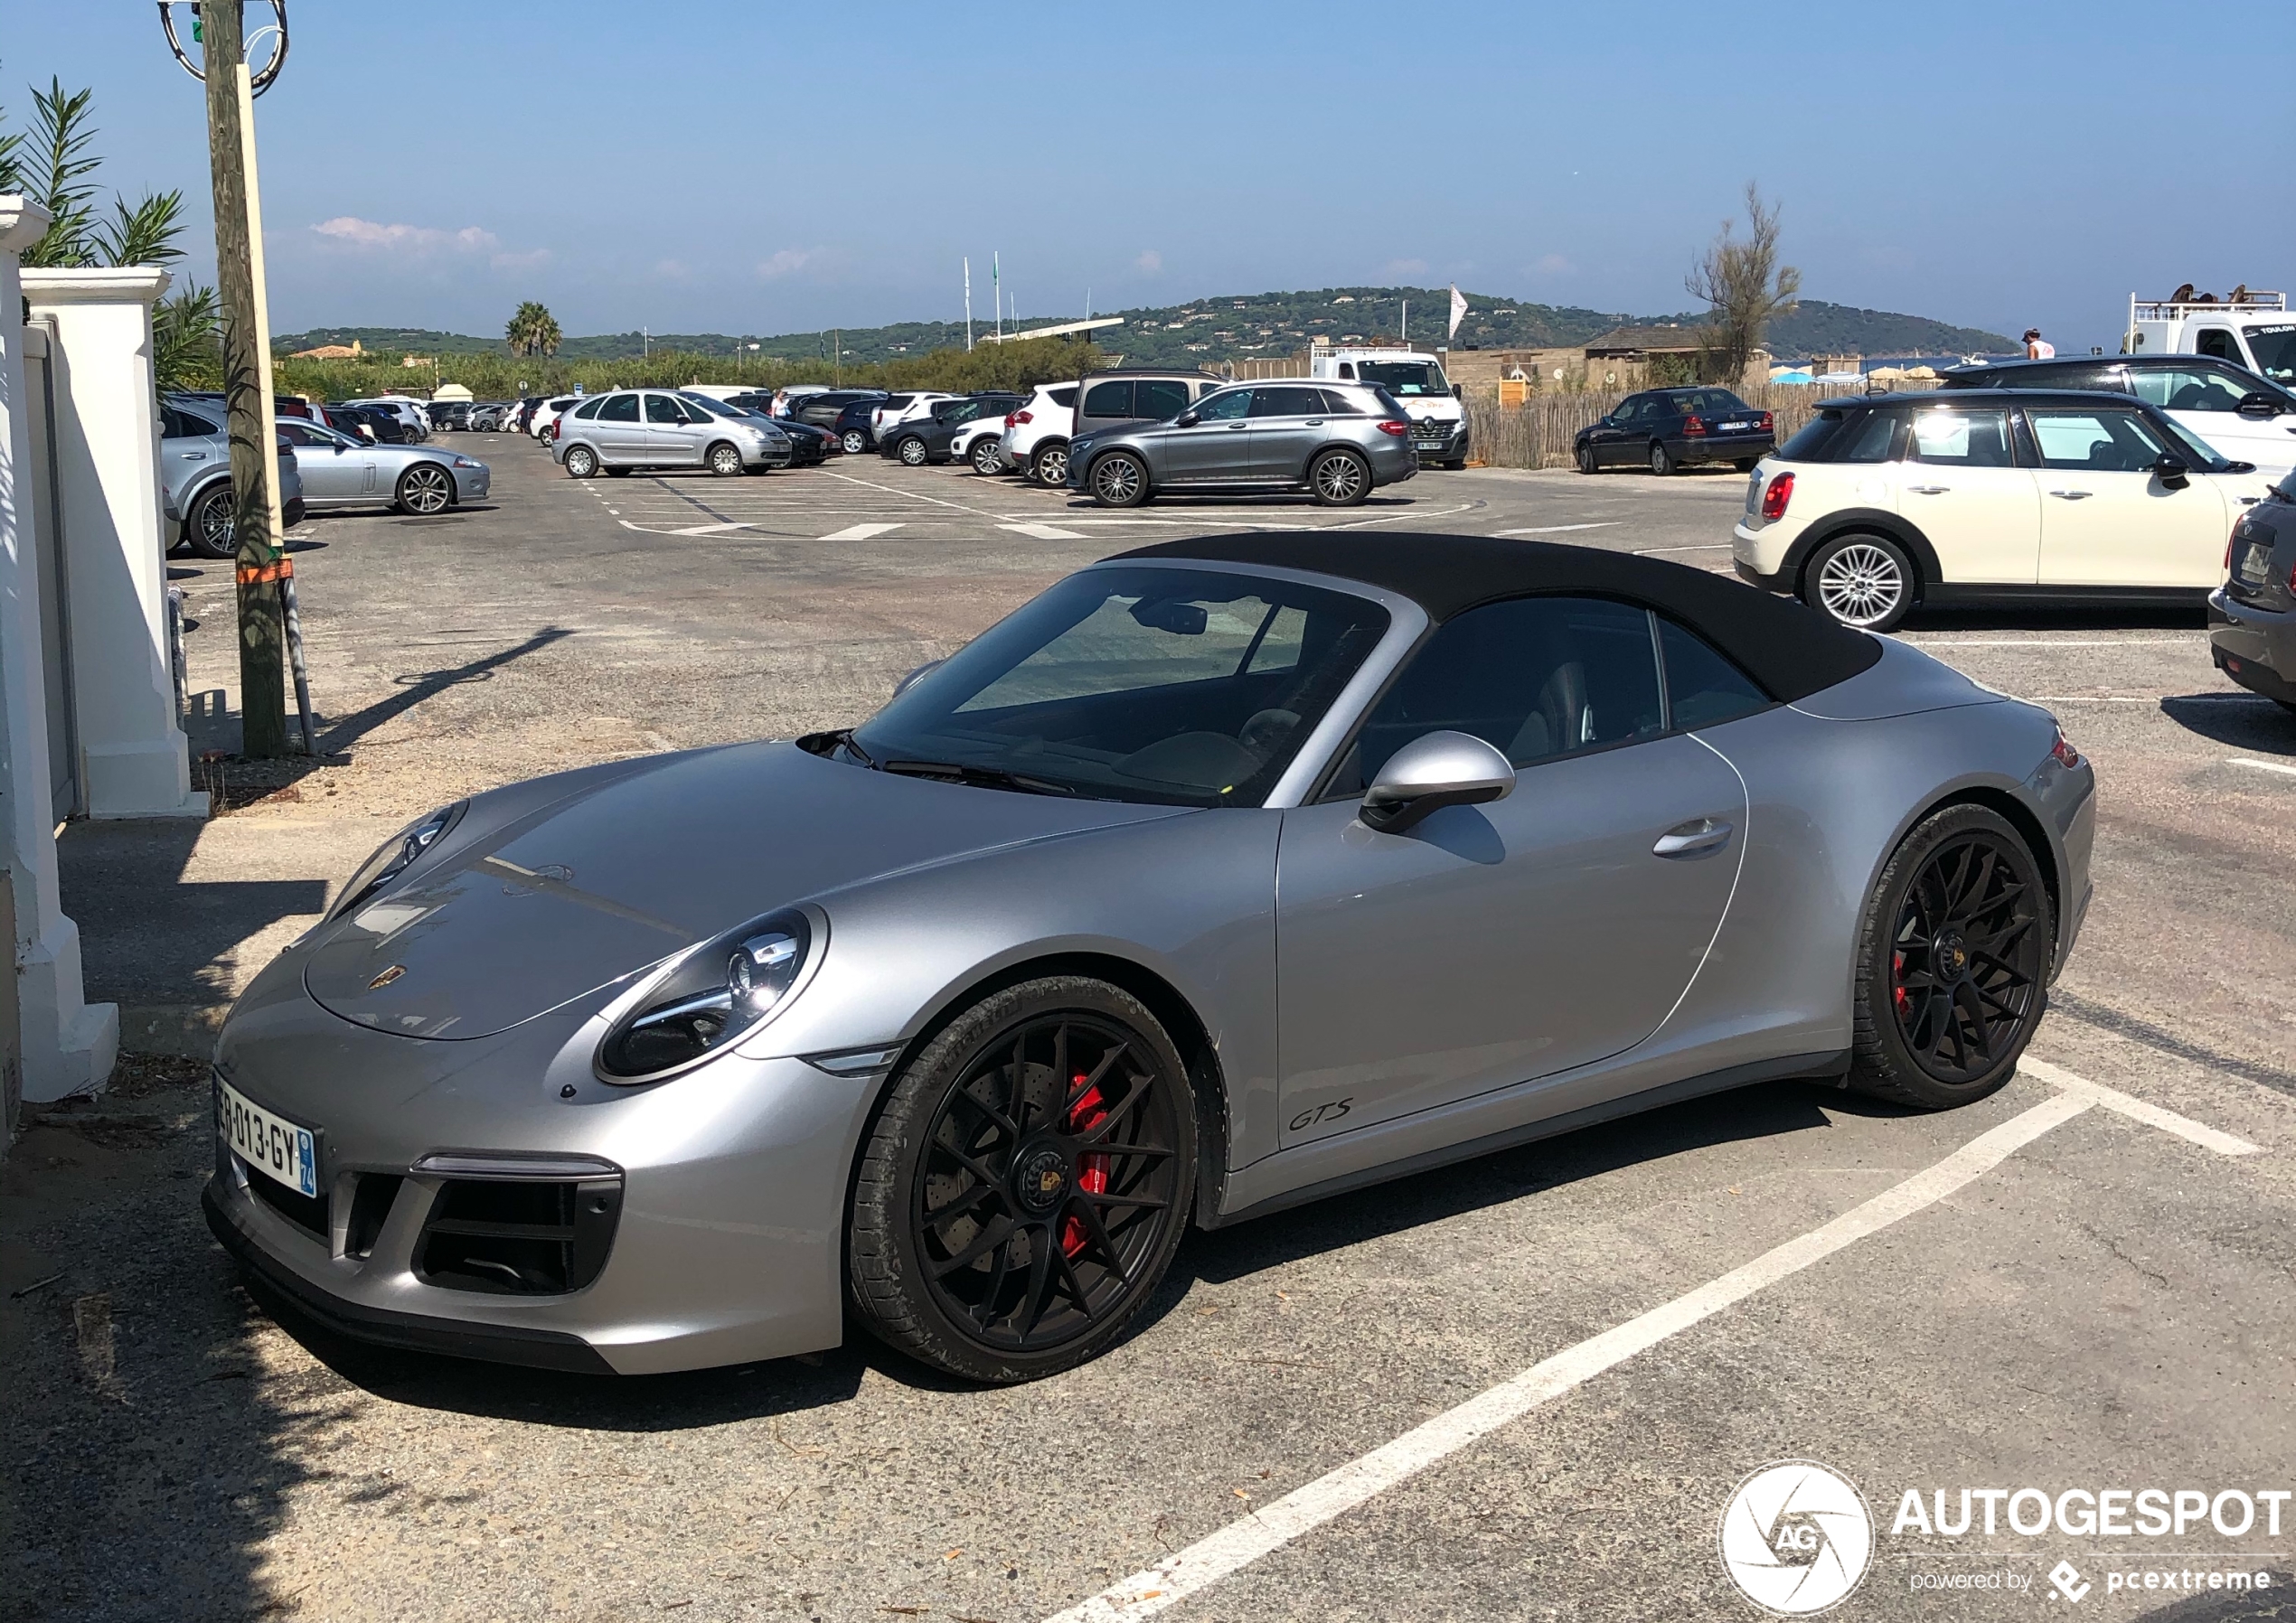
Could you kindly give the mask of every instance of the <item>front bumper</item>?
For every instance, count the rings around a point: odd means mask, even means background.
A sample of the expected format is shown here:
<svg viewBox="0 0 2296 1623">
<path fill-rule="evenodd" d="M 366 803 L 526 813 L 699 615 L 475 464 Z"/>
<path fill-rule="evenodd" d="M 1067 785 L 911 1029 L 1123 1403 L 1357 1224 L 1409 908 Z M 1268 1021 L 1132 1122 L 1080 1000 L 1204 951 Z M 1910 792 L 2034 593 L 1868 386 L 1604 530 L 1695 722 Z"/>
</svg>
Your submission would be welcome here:
<svg viewBox="0 0 2296 1623">
<path fill-rule="evenodd" d="M 795 1057 L 753 1059 L 737 1052 L 663 1084 L 621 1089 L 597 1082 L 589 1064 L 602 1026 L 594 1010 L 543 1015 L 491 1038 L 450 1042 L 395 1037 L 331 1016 L 302 990 L 300 954 L 291 951 L 262 974 L 228 1022 L 217 1050 L 218 1071 L 259 1106 L 315 1130 L 319 1200 L 266 1198 L 221 1139 L 202 1204 L 220 1240 L 260 1280 L 343 1335 L 395 1346 L 549 1367 L 637 1374 L 715 1366 L 833 1347 L 842 1337 L 842 1232 L 848 1174 L 875 1087 L 866 1079 L 833 1076 Z M 537 1157 L 574 1158 L 618 1174 L 617 1200 L 596 1274 L 571 1290 L 493 1290 L 443 1263 L 436 1247 L 453 1197 L 490 1181 L 485 1164 Z"/>
<path fill-rule="evenodd" d="M 485 500 L 491 489 L 491 469 L 483 464 L 474 468 L 450 467 L 456 483 L 458 501 Z"/>
<path fill-rule="evenodd" d="M 1463 418 L 1438 432 L 1428 432 L 1439 426 L 1425 420 L 1415 420 L 1409 444 L 1424 462 L 1443 462 L 1464 459 L 1467 455 L 1470 436 L 1468 426 Z"/>
<path fill-rule="evenodd" d="M 2221 586 L 2207 597 L 2212 659 L 2217 669 L 2245 689 L 2284 704 L 2296 705 L 2296 612 L 2273 611 L 2232 598 Z"/>
</svg>

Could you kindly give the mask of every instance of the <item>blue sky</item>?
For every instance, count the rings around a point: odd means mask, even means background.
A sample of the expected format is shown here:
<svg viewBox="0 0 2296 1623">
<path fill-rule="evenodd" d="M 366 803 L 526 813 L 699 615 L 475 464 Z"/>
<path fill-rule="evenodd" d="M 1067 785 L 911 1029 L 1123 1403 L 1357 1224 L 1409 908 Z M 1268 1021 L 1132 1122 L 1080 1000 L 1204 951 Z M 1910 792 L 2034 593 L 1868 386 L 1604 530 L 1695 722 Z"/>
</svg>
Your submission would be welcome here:
<svg viewBox="0 0 2296 1623">
<path fill-rule="evenodd" d="M 2248 8 L 2203 52 L 2148 58 L 2160 9 L 2121 4 L 1698 6 L 1378 5 L 1339 0 L 1138 5 L 599 4 L 291 3 L 293 59 L 258 111 L 274 327 L 400 324 L 495 334 L 518 299 L 544 299 L 568 331 L 784 331 L 961 314 L 960 256 L 973 257 L 975 313 L 988 311 L 987 260 L 998 249 L 1021 315 L 1039 319 L 1214 294 L 1400 280 L 1641 314 L 1684 308 L 1683 273 L 1752 177 L 1785 206 L 1785 249 L 1811 296 L 2015 332 L 2037 322 L 2063 346 L 2116 343 L 2128 293 L 2296 280 L 2296 220 L 2274 118 L 2296 43 L 2296 9 Z M 210 260 L 203 119 L 198 88 L 168 57 L 146 0 L 0 0 L 0 104 L 21 128 L 33 80 L 93 86 L 109 184 L 184 188 L 197 202 L 198 262 Z"/>
</svg>

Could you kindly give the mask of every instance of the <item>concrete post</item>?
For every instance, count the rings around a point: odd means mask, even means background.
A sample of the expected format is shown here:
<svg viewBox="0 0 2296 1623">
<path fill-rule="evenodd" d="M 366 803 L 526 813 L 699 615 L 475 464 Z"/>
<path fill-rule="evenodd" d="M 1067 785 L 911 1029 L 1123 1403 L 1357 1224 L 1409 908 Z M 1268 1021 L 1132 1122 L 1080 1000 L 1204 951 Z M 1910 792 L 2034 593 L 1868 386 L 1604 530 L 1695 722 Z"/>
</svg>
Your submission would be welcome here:
<svg viewBox="0 0 2296 1623">
<path fill-rule="evenodd" d="M 22 288 L 17 255 L 42 237 L 51 220 L 46 211 L 20 195 L 0 193 L 0 859 L 14 905 L 14 945 L 24 1100 L 42 1102 L 100 1086 L 108 1078 L 118 1048 L 118 1009 L 113 1004 L 84 1004 L 78 930 L 61 910 L 51 805 L 38 586 L 41 561 L 27 482 L 32 475 L 23 361 Z"/>
<path fill-rule="evenodd" d="M 178 721 L 165 627 L 165 583 L 152 347 L 152 303 L 167 288 L 169 274 L 155 267 L 36 270 L 21 273 L 33 317 L 52 325 L 56 417 L 51 431 L 61 465 L 65 601 L 71 628 L 72 683 L 87 810 L 92 819 L 207 816 L 208 796 L 191 790 L 187 741 Z"/>
</svg>

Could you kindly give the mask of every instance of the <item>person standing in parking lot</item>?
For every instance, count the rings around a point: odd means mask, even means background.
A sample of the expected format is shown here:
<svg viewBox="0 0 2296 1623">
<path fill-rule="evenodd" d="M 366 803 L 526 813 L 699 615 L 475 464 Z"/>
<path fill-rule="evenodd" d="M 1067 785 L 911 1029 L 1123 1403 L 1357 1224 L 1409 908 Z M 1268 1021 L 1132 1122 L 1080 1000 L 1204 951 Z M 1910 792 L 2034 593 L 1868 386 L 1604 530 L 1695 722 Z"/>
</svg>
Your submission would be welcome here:
<svg viewBox="0 0 2296 1623">
<path fill-rule="evenodd" d="M 2056 354 L 2055 346 L 2043 339 L 2038 327 L 2028 328 L 2023 336 L 2027 358 L 2036 360 L 2054 358 Z"/>
<path fill-rule="evenodd" d="M 790 405 L 788 392 L 785 387 L 776 390 L 769 404 L 769 415 L 778 419 L 790 416 Z"/>
</svg>

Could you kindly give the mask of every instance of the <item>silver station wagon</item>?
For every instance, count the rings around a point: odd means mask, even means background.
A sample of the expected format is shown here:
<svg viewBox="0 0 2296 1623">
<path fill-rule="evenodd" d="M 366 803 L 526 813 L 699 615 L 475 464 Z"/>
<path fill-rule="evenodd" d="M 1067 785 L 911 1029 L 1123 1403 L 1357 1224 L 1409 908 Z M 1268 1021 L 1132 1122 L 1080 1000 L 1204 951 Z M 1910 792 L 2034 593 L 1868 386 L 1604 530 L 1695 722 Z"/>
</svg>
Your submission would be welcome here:
<svg viewBox="0 0 2296 1623">
<path fill-rule="evenodd" d="M 726 476 L 788 466 L 794 452 L 789 436 L 766 417 L 701 396 L 673 390 L 620 390 L 580 402 L 560 416 L 551 449 L 553 457 L 572 477 L 622 476 L 639 467 L 705 467 L 713 474 Z"/>
<path fill-rule="evenodd" d="M 1107 507 L 1131 507 L 1162 493 L 1247 488 L 1305 489 L 1322 505 L 1346 506 L 1360 503 L 1373 489 L 1411 478 L 1418 469 L 1408 415 L 1379 385 L 1294 381 L 1265 381 L 1213 392 L 1166 421 L 1133 423 L 1077 436 L 1069 446 L 1066 484 Z"/>
</svg>

